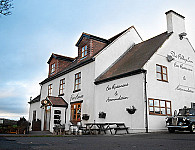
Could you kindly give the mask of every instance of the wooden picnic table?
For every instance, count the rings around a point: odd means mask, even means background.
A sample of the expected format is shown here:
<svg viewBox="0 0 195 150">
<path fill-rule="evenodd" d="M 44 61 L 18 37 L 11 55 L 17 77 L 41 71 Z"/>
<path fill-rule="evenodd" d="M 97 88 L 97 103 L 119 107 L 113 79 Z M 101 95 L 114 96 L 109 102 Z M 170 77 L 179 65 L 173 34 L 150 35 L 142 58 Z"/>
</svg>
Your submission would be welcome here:
<svg viewBox="0 0 195 150">
<path fill-rule="evenodd" d="M 85 124 L 86 126 L 85 134 L 88 130 L 91 135 L 92 133 L 93 135 L 94 131 L 98 131 L 98 134 L 102 134 L 100 133 L 103 132 L 106 134 L 106 131 L 109 130 L 110 130 L 111 135 L 112 133 L 112 131 L 111 131 L 113 128 L 112 129 L 110 125 L 113 125 L 117 123 L 87 123 Z"/>
</svg>

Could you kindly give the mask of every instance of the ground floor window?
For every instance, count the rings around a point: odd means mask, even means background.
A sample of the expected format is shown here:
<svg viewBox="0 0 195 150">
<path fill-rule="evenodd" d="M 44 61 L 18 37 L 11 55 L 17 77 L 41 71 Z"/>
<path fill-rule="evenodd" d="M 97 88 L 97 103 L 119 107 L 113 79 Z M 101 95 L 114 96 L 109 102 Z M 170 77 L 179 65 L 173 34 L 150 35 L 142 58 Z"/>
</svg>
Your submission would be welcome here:
<svg viewBox="0 0 195 150">
<path fill-rule="evenodd" d="M 155 99 L 149 98 L 149 114 L 154 115 L 172 115 L 171 106 L 171 101 L 165 100 Z"/>
<path fill-rule="evenodd" d="M 75 104 L 71 104 L 71 122 L 75 123 L 81 121 L 81 103 L 73 103 Z"/>
<path fill-rule="evenodd" d="M 34 110 L 33 113 L 33 121 L 36 121 L 36 110 Z"/>
</svg>

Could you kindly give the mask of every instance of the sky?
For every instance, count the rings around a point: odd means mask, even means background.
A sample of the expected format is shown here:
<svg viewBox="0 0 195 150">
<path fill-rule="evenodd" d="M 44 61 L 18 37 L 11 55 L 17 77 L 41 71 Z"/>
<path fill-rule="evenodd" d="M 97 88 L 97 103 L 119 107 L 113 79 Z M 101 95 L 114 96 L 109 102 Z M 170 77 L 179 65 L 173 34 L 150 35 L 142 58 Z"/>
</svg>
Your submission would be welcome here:
<svg viewBox="0 0 195 150">
<path fill-rule="evenodd" d="M 48 66 L 47 62 L 52 53 L 55 53 L 71 57 L 77 57 L 77 48 L 75 45 L 82 33 L 84 32 L 107 39 L 121 32 L 131 26 L 134 25 L 144 41 L 166 31 L 167 30 L 165 13 L 169 10 L 173 10 L 182 15 L 185 16 L 185 21 L 187 36 L 195 49 L 195 1 L 193 0 L 137 0 L 64 0 L 13 0 L 12 16 L 0 16 L 0 87 L 0 118 L 4 118 L 17 120 L 23 116 L 28 119 L 29 103 L 31 97 L 33 98 L 40 94 L 40 87 L 39 83 L 48 77 Z"/>
</svg>

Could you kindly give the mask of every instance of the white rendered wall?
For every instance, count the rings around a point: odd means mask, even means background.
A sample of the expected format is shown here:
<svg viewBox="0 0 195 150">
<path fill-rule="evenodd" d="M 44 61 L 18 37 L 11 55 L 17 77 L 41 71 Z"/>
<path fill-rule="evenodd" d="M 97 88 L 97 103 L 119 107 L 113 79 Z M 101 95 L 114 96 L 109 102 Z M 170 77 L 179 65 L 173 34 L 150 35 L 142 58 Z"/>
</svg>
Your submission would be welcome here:
<svg viewBox="0 0 195 150">
<path fill-rule="evenodd" d="M 60 115 L 61 124 L 65 124 L 65 114 L 66 108 L 64 107 L 51 107 L 51 113 L 50 128 L 50 132 L 53 132 L 53 127 L 55 126 L 54 121 L 54 115 Z M 56 110 L 60 110 L 61 112 L 61 114 L 54 114 L 55 109 Z"/>
<path fill-rule="evenodd" d="M 171 101 L 172 109 L 172 115 L 174 111 L 184 107 L 184 106 L 191 107 L 191 102 L 195 102 L 195 78 L 194 73 L 195 55 L 194 51 L 189 43 L 187 39 L 180 40 L 177 33 L 173 33 L 169 38 L 147 63 L 144 67 L 147 71 L 147 92 L 148 98 L 153 98 Z M 166 116 L 149 115 L 149 129 L 152 130 L 166 129 L 165 126 L 165 120 Z M 156 80 L 156 64 L 162 65 L 167 67 L 168 75 L 168 82 L 164 82 Z M 168 62 L 166 58 L 168 54 L 174 57 L 174 61 Z M 189 60 L 190 61 L 184 61 L 182 58 Z"/>
<path fill-rule="evenodd" d="M 37 119 L 41 120 L 41 113 L 40 102 L 37 102 L 30 104 L 29 113 L 29 122 L 31 123 L 30 130 L 32 130 L 32 126 L 33 116 L 33 111 L 36 111 L 36 121 Z"/>
<path fill-rule="evenodd" d="M 134 28 L 131 28 L 128 30 L 121 36 L 112 43 L 107 46 L 104 50 L 97 55 L 95 59 L 95 78 L 96 78 L 111 66 L 119 57 L 131 47 L 135 44 L 136 44 L 142 41 L 140 37 L 137 32 L 136 32 Z"/>
<path fill-rule="evenodd" d="M 94 62 L 92 62 L 82 67 L 62 76 L 51 81 L 47 83 L 42 86 L 41 96 L 41 100 L 45 99 L 48 95 L 48 85 L 51 84 L 52 84 L 52 96 L 56 96 L 56 98 L 59 94 L 59 90 L 60 80 L 64 78 L 65 78 L 65 85 L 64 96 L 60 96 L 68 103 L 67 116 L 67 124 L 71 124 L 70 119 L 70 108 L 71 110 L 70 102 L 83 101 L 83 102 L 81 105 L 81 114 L 90 114 L 90 117 L 88 121 L 82 121 L 83 124 L 87 122 L 92 122 L 93 120 L 94 98 Z M 74 88 L 75 74 L 79 72 L 81 72 L 81 91 L 74 93 L 73 94 Z M 44 122 L 44 111 L 42 111 L 42 128 L 43 130 Z M 51 133 L 53 130 L 53 123 L 51 123 L 50 128 Z M 62 113 L 60 117 L 65 118 L 65 113 Z M 58 107 L 54 108 L 56 109 L 60 108 Z M 53 122 L 52 119 L 51 117 L 51 122 Z M 52 112 L 53 114 L 54 110 L 52 110 Z M 81 97 L 79 98 L 76 97 Z"/>
<path fill-rule="evenodd" d="M 132 131 L 140 132 L 141 131 L 145 131 L 145 115 L 144 84 L 144 74 L 139 74 L 137 75 L 131 76 L 104 83 L 102 84 L 96 85 L 95 90 L 96 90 L 95 101 L 95 122 L 115 122 L 117 123 L 124 122 L 127 127 Z M 130 108 L 130 106 L 135 106 L 136 110 L 135 114 L 129 114 L 126 110 L 126 108 Z M 99 118 L 99 112 L 103 112 L 102 111 L 106 113 L 106 117 L 105 119 L 101 118 Z M 127 98 L 122 100 L 108 101 L 108 97 L 110 99 L 116 99 L 120 97 L 125 97 Z M 113 86 L 120 85 L 128 85 L 123 87 L 114 89 Z M 109 90 L 107 89 L 112 88 Z"/>
</svg>

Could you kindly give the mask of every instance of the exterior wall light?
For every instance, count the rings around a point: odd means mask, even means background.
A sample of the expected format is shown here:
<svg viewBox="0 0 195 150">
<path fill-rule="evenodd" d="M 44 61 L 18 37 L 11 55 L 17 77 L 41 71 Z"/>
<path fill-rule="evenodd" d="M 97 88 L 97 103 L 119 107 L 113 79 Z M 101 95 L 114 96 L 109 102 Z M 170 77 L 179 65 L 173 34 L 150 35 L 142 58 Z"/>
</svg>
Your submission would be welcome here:
<svg viewBox="0 0 195 150">
<path fill-rule="evenodd" d="M 166 55 L 168 56 L 166 57 L 168 62 L 170 62 L 175 59 L 170 55 Z"/>
<path fill-rule="evenodd" d="M 187 33 L 183 32 L 179 34 L 180 41 L 181 40 L 182 40 L 185 35 L 186 37 Z"/>
</svg>

